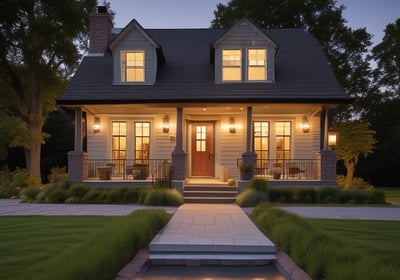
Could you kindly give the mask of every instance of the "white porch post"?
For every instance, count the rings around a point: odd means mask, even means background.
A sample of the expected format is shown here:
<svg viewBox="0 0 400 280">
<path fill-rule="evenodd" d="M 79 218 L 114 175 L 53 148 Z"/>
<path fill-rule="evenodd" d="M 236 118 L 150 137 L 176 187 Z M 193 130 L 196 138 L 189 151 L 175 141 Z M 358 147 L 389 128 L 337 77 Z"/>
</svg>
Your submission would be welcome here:
<svg viewBox="0 0 400 280">
<path fill-rule="evenodd" d="M 67 153 L 68 159 L 68 167 L 69 181 L 73 183 L 78 182 L 82 182 L 85 178 L 87 173 L 86 170 L 86 165 L 85 163 L 87 159 L 87 155 L 83 151 L 82 127 L 82 111 L 80 107 L 75 109 L 75 127 L 74 146 L 74 150 Z"/>
<path fill-rule="evenodd" d="M 183 193 L 183 189 L 186 175 L 186 156 L 183 150 L 183 108 L 177 108 L 176 134 L 176 145 L 174 150 L 172 153 L 172 165 L 173 169 L 172 178 L 172 186 Z"/>
</svg>

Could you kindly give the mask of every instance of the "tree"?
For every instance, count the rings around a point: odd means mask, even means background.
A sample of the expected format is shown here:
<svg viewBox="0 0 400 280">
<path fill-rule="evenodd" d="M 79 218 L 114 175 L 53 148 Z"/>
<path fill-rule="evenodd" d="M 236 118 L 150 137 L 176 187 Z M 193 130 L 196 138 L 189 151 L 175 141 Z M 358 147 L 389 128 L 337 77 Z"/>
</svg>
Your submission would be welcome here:
<svg viewBox="0 0 400 280">
<path fill-rule="evenodd" d="M 9 116 L 19 118 L 25 127 L 13 140 L 14 144 L 24 147 L 27 170 L 31 176 L 40 177 L 40 162 L 41 146 L 46 135 L 41 131 L 47 114 L 55 109 L 55 98 L 63 93 L 67 84 L 67 80 L 75 70 L 80 59 L 82 50 L 86 49 L 88 20 L 88 14 L 95 10 L 96 0 L 71 0 L 65 1 L 43 0 L 27 0 L 23 1 L 1 0 L 0 6 L 0 89 L 2 93 L 0 97 L 0 110 Z"/>
<path fill-rule="evenodd" d="M 355 167 L 357 165 L 360 155 L 362 155 L 366 158 L 369 153 L 372 153 L 373 148 L 376 141 L 374 137 L 375 131 L 371 130 L 369 122 L 359 121 L 336 123 L 333 125 L 333 129 L 338 133 L 338 142 L 336 150 L 336 155 L 338 160 L 343 160 L 345 166 L 347 171 L 347 174 L 345 182 L 345 188 L 350 188 L 352 184 Z"/>
<path fill-rule="evenodd" d="M 244 16 L 248 17 L 262 28 L 302 28 L 308 31 L 318 39 L 322 46 L 341 86 L 348 95 L 357 98 L 365 96 L 370 86 L 371 69 L 366 55 L 371 44 L 371 35 L 366 32 L 365 28 L 353 30 L 345 25 L 346 22 L 342 15 L 342 11 L 346 8 L 343 6 L 336 7 L 336 1 L 332 0 L 306 0 L 302 1 L 296 0 L 277 1 L 271 0 L 231 0 L 226 5 L 219 3 L 214 13 L 215 17 L 210 26 L 216 28 L 229 28 L 237 20 Z M 342 109 L 341 119 L 349 119 L 357 112 L 361 110 L 356 101 L 350 108 L 350 112 L 347 108 Z"/>
<path fill-rule="evenodd" d="M 377 67 L 374 73 L 375 80 L 378 86 L 382 87 L 385 92 L 385 96 L 389 98 L 400 98 L 400 18 L 393 23 L 387 25 L 385 29 L 385 34 L 381 43 L 375 46 L 372 51 L 372 58 L 376 60 L 377 64 Z"/>
</svg>

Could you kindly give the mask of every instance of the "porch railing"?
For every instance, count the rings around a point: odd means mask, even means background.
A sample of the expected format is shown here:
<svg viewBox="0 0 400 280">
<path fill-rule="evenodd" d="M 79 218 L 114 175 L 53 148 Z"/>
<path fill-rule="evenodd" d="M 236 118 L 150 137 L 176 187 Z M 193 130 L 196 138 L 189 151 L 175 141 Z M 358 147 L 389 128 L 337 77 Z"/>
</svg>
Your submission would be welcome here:
<svg viewBox="0 0 400 280">
<path fill-rule="evenodd" d="M 295 180 L 316 180 L 320 179 L 320 160 L 314 159 L 257 159 L 255 168 L 254 172 L 254 176 L 264 178 L 274 179 Z M 238 159 L 238 165 L 239 167 L 242 159 Z"/>
<path fill-rule="evenodd" d="M 144 160 L 126 159 L 88 159 L 86 162 L 87 171 L 86 178 L 89 180 L 151 180 L 152 182 L 163 181 L 170 181 L 172 166 L 169 159 L 148 159 Z"/>
</svg>

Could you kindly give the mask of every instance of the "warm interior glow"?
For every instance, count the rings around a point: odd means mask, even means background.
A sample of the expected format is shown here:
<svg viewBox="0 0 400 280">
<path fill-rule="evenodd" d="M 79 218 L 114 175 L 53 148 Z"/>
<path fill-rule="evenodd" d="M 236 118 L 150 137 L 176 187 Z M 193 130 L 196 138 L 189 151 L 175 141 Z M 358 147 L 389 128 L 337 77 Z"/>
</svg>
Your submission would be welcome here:
<svg viewBox="0 0 400 280">
<path fill-rule="evenodd" d="M 239 81 L 242 79 L 241 74 L 241 50 L 222 50 L 222 80 L 225 81 Z"/>
<path fill-rule="evenodd" d="M 133 52 L 127 52 L 126 55 L 126 81 L 129 82 L 143 82 L 144 80 L 144 63 L 145 59 L 144 55 L 144 51 L 135 51 Z"/>
<path fill-rule="evenodd" d="M 248 80 L 251 81 L 261 81 L 266 80 L 266 49 L 249 49 L 248 52 Z"/>
</svg>

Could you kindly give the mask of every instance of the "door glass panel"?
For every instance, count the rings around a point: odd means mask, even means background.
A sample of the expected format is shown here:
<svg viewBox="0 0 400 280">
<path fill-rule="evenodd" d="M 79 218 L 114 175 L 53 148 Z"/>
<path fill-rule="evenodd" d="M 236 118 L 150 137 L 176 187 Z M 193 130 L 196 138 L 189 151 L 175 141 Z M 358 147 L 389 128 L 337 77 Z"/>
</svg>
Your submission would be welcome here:
<svg viewBox="0 0 400 280">
<path fill-rule="evenodd" d="M 196 126 L 196 151 L 199 152 L 205 152 L 206 150 L 206 126 Z"/>
</svg>

